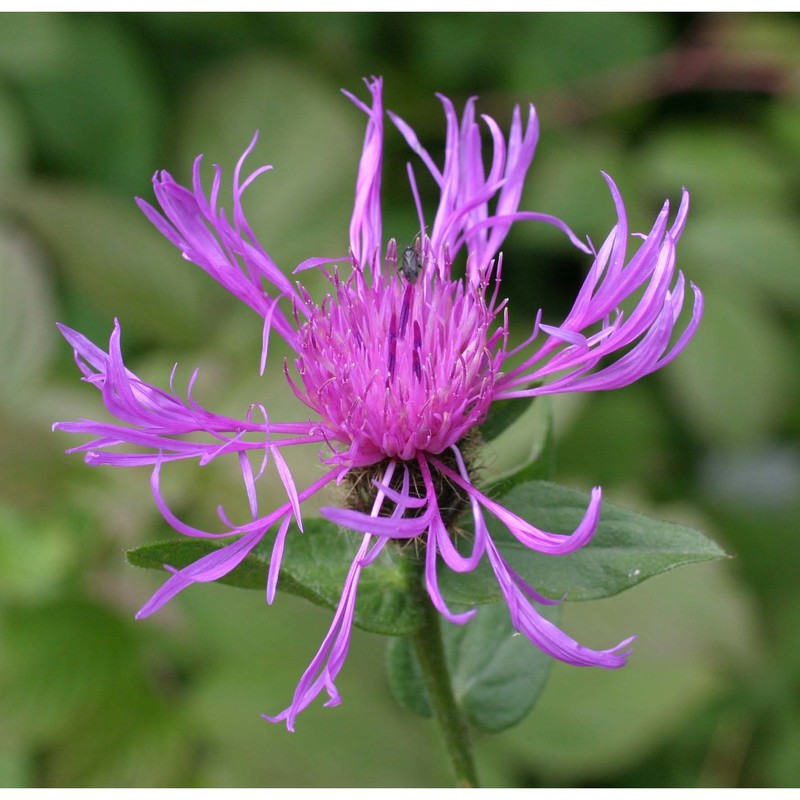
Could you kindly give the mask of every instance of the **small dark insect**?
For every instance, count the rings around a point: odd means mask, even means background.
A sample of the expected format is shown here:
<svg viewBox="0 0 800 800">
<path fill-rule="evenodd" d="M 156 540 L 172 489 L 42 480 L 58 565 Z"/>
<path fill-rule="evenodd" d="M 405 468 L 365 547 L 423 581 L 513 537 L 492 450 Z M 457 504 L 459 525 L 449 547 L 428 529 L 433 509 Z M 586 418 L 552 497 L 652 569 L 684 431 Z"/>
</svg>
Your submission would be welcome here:
<svg viewBox="0 0 800 800">
<path fill-rule="evenodd" d="M 402 260 L 399 269 L 403 276 L 410 284 L 415 284 L 422 270 L 422 257 L 419 238 L 417 239 L 414 246 L 407 246 L 402 253 Z"/>
</svg>

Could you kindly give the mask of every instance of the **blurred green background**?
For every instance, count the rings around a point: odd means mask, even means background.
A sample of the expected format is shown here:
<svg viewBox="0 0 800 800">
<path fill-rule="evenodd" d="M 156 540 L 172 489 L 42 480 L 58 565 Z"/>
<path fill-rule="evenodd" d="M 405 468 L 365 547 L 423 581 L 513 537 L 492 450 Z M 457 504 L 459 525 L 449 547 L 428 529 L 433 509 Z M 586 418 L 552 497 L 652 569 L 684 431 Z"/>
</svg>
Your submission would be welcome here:
<svg viewBox="0 0 800 800">
<path fill-rule="evenodd" d="M 599 244 L 615 220 L 601 168 L 618 180 L 635 230 L 647 230 L 664 199 L 690 188 L 694 207 L 678 252 L 680 266 L 705 291 L 707 312 L 699 334 L 684 355 L 662 373 L 615 393 L 557 399 L 558 481 L 585 489 L 600 482 L 612 501 L 705 529 L 736 559 L 681 569 L 610 600 L 566 606 L 564 627 L 590 646 L 608 646 L 633 632 L 640 634 L 631 664 L 617 673 L 557 666 L 538 708 L 520 727 L 475 741 L 483 781 L 495 786 L 796 786 L 800 781 L 800 588 L 800 470 L 798 380 L 800 376 L 800 18 L 789 15 L 660 14 L 2 15 L 0 20 L 0 786 L 447 786 L 451 777 L 433 726 L 393 703 L 384 678 L 384 640 L 358 631 L 339 683 L 344 705 L 305 711 L 294 735 L 259 719 L 284 707 L 328 626 L 331 614 L 285 594 L 269 609 L 260 594 L 219 586 L 192 587 L 152 619 L 134 624 L 133 615 L 164 577 L 125 566 L 123 549 L 169 535 L 149 495 L 148 470 L 91 469 L 63 450 L 77 441 L 50 431 L 51 421 L 102 416 L 99 394 L 82 383 L 54 321 L 66 322 L 104 345 L 118 315 L 128 362 L 143 378 L 162 386 L 178 360 L 177 387 L 183 390 L 194 366 L 202 367 L 195 396 L 212 409 L 242 416 L 250 402 L 265 403 L 273 419 L 291 418 L 293 405 L 277 368 L 284 354 L 275 345 L 267 378 L 258 378 L 261 322 L 161 239 L 135 207 L 133 195 L 151 198 L 150 176 L 161 167 L 185 181 L 197 152 L 230 171 L 257 127 L 262 136 L 250 166 L 275 165 L 249 192 L 248 214 L 268 251 L 288 270 L 307 256 L 343 254 L 365 118 L 337 92 L 341 86 L 364 96 L 361 76 L 383 74 L 387 101 L 439 155 L 444 127 L 436 90 L 458 102 L 480 94 L 479 108 L 507 127 L 513 103 L 534 101 L 543 133 L 522 206 L 560 215 Z M 588 265 L 555 231 L 519 226 L 506 243 L 505 293 L 512 296 L 516 331 L 526 330 L 540 305 L 551 323 L 567 310 Z M 165 471 L 165 491 L 184 518 L 212 526 L 217 502 L 233 512 L 246 507 L 233 465 L 175 464 Z M 416 226 L 404 171 L 408 154 L 399 136 L 389 131 L 384 188 L 387 234 L 411 240 Z M 314 475 L 313 453 L 293 463 L 301 481 Z"/>
</svg>

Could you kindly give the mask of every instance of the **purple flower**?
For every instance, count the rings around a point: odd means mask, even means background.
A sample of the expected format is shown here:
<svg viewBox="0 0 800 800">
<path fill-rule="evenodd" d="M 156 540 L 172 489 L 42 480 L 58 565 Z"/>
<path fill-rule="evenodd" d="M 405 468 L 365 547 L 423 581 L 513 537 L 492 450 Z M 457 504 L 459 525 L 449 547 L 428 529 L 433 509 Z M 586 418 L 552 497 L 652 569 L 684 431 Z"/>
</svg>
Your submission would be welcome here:
<svg viewBox="0 0 800 800">
<path fill-rule="evenodd" d="M 61 325 L 86 381 L 96 385 L 116 422 L 58 422 L 56 428 L 95 437 L 77 448 L 91 465 L 152 466 L 152 492 L 162 515 L 175 530 L 189 537 L 232 537 L 233 542 L 173 574 L 136 616 L 147 617 L 189 584 L 216 580 L 236 567 L 272 528 L 277 530 L 267 578 L 267 601 L 274 599 L 285 540 L 292 518 L 302 531 L 301 504 L 329 483 L 345 484 L 350 490 L 346 507 L 321 509 L 327 520 L 362 533 L 329 633 L 299 683 L 290 706 L 271 719 L 293 728 L 295 717 L 325 689 L 331 706 L 340 702 L 334 683 L 348 651 L 359 576 L 389 543 L 420 537 L 424 543 L 424 574 L 429 599 L 447 620 L 462 625 L 476 612 L 454 613 L 447 606 L 437 584 L 437 560 L 456 572 L 471 571 L 486 556 L 494 572 L 516 628 L 547 654 L 572 664 L 618 668 L 625 663 L 631 638 L 606 651 L 583 647 L 539 615 L 531 602 L 548 603 L 509 566 L 490 537 L 485 517 L 492 514 L 525 546 L 553 556 L 573 552 L 591 540 L 599 519 L 602 492 L 596 487 L 582 522 L 570 536 L 541 530 L 483 494 L 473 483 L 469 458 L 476 431 L 495 401 L 564 392 L 607 390 L 625 386 L 671 362 L 695 333 L 702 311 L 702 294 L 694 287 L 694 307 L 690 322 L 670 347 L 684 300 L 684 277 L 675 271 L 675 248 L 689 211 L 686 192 L 670 228 L 666 202 L 635 254 L 627 259 L 628 225 L 620 193 L 606 175 L 619 220 L 597 252 L 585 246 L 556 217 L 518 210 L 523 184 L 538 141 L 538 123 L 532 106 L 525 121 L 517 106 L 507 141 L 494 119 L 484 116 L 494 149 L 486 172 L 474 99 L 469 99 L 460 120 L 451 102 L 442 96 L 447 129 L 445 164 L 439 168 L 407 124 L 390 112 L 388 116 L 438 184 L 441 199 L 432 221 L 424 212 L 411 165 L 408 173 L 421 233 L 416 243 L 400 253 L 393 238 L 384 244 L 380 195 L 384 129 L 381 79 L 370 80 L 371 106 L 347 94 L 368 120 L 357 180 L 348 258 L 310 258 L 295 270 L 322 269 L 331 286 L 321 303 L 281 271 L 254 236 L 242 209 L 242 194 L 264 166 L 242 180 L 242 164 L 255 145 L 255 138 L 234 170 L 232 215 L 217 206 L 222 174 L 217 166 L 208 196 L 200 183 L 200 156 L 195 163 L 191 190 L 162 171 L 152 181 L 162 212 L 139 199 L 140 208 L 187 260 L 196 264 L 263 317 L 262 375 L 272 331 L 295 352 L 293 364 L 284 366 L 285 377 L 300 402 L 297 422 L 273 422 L 262 404 L 254 402 L 242 421 L 216 415 L 192 399 L 193 374 L 185 397 L 147 384 L 124 366 L 117 323 L 106 353 L 77 332 Z M 536 219 L 559 227 L 594 261 L 572 308 L 560 326 L 542 324 L 540 312 L 525 343 L 511 349 L 505 299 L 500 299 L 501 245 L 513 222 Z M 159 484 L 163 463 L 193 457 L 203 464 L 228 453 L 238 458 L 253 518 L 240 526 L 223 518 L 227 531 L 214 533 L 191 527 L 176 517 L 164 501 Z M 310 486 L 297 486 L 282 455 L 285 447 L 319 443 L 324 474 Z M 258 508 L 256 482 L 272 467 L 285 490 L 286 502 L 263 515 Z M 456 548 L 449 527 L 457 514 L 470 508 L 475 529 L 469 555 Z M 632 311 L 622 312 L 621 303 L 641 289 Z M 455 262 L 463 264 L 464 278 L 453 276 Z"/>
</svg>

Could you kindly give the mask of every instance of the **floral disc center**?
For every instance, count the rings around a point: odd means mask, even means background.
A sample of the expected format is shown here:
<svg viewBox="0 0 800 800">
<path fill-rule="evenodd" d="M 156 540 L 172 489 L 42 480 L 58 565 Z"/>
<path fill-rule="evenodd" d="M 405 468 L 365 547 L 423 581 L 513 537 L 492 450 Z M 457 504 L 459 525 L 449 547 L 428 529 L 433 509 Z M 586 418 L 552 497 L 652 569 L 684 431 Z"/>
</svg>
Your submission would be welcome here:
<svg viewBox="0 0 800 800">
<path fill-rule="evenodd" d="M 501 331 L 492 336 L 490 328 L 496 313 L 486 305 L 485 284 L 476 287 L 471 281 L 450 279 L 450 264 L 437 265 L 428 255 L 423 258 L 413 282 L 397 266 L 397 244 L 389 243 L 384 271 L 374 270 L 369 279 L 356 262 L 348 280 L 332 275 L 333 289 L 318 306 L 306 298 L 308 321 L 300 327 L 299 356 L 295 362 L 303 387 L 295 387 L 299 398 L 319 414 L 327 428 L 336 431 L 336 438 L 349 446 L 348 461 L 352 466 L 369 465 L 390 458 L 412 460 L 419 453 L 439 454 L 455 443 L 484 418 L 493 396 L 497 362 L 504 339 Z"/>
</svg>

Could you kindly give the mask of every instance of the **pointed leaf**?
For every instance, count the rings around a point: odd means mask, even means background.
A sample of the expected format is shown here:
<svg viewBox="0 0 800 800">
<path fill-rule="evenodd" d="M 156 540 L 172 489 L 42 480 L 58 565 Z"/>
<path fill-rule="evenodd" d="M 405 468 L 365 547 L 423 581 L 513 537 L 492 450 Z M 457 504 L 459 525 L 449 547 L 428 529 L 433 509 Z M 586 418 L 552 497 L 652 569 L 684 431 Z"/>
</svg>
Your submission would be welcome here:
<svg viewBox="0 0 800 800">
<path fill-rule="evenodd" d="M 456 698 L 467 719 L 478 728 L 485 731 L 498 732 L 519 723 L 532 709 L 545 687 L 553 660 L 514 630 L 505 602 L 482 607 L 478 614 L 465 626 L 446 625 L 445 641 Z M 538 611 L 552 622 L 557 620 L 560 609 L 556 607 L 537 606 Z"/>
<path fill-rule="evenodd" d="M 506 605 L 502 602 L 482 607 L 476 616 L 465 625 L 460 626 L 443 623 L 443 632 L 446 654 L 456 700 L 466 719 L 479 730 L 498 732 L 519 723 L 534 707 L 545 686 L 553 660 L 514 631 Z M 422 717 L 429 718 L 433 713 L 416 658 L 408 637 L 390 640 L 387 664 L 390 686 L 395 697 L 403 705 Z M 537 610 L 553 622 L 557 620 L 560 608 L 539 606 Z"/>
<path fill-rule="evenodd" d="M 428 719 L 433 717 L 433 711 L 427 691 L 424 684 L 418 660 L 414 654 L 412 645 L 408 637 L 394 637 L 388 640 L 387 649 L 387 676 L 391 692 L 397 701 L 409 710 L 421 717 Z"/>
<path fill-rule="evenodd" d="M 501 523 L 487 514 L 488 525 L 494 540 L 511 566 L 545 596 L 557 598 L 567 595 L 567 600 L 586 600 L 612 596 L 634 586 L 648 578 L 686 564 L 717 559 L 726 555 L 720 547 L 698 531 L 675 523 L 660 521 L 604 501 L 597 531 L 592 541 L 576 552 L 562 556 L 550 556 L 532 551 L 516 540 Z M 552 532 L 569 533 L 579 524 L 589 503 L 588 494 L 545 482 L 519 482 L 497 499 L 503 506 L 535 525 Z M 441 588 L 447 600 L 454 603 L 474 605 L 494 602 L 501 597 L 495 578 L 487 564 L 483 563 L 474 572 L 461 575 L 444 570 L 440 577 Z"/>
<path fill-rule="evenodd" d="M 304 534 L 293 527 L 288 534 L 278 586 L 278 590 L 304 597 L 317 605 L 333 609 L 337 605 L 347 572 L 357 551 L 360 535 L 342 531 L 325 520 L 307 519 Z M 421 625 L 420 613 L 408 589 L 404 566 L 387 548 L 377 560 L 361 573 L 355 615 L 355 624 L 365 630 L 392 636 L 405 635 Z M 213 540 L 178 539 L 142 546 L 126 552 L 128 561 L 135 566 L 160 569 L 166 564 L 180 569 L 225 545 Z M 269 532 L 260 544 L 238 566 L 219 581 L 228 585 L 264 591 L 274 534 Z"/>
</svg>

